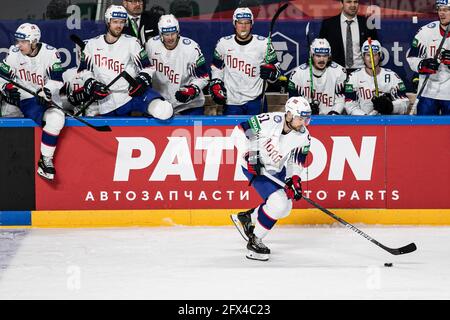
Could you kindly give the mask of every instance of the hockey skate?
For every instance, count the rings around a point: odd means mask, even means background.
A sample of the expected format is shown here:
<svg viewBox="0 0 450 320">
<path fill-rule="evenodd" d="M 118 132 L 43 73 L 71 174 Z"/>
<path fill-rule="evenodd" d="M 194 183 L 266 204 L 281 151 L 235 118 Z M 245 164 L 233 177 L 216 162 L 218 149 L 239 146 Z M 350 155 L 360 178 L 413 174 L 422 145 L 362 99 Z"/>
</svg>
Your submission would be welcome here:
<svg viewBox="0 0 450 320">
<path fill-rule="evenodd" d="M 254 227 L 251 220 L 251 214 L 254 210 L 255 209 L 250 209 L 250 210 L 243 212 L 239 212 L 237 215 L 235 214 L 230 215 L 231 218 L 234 224 L 241 235 L 244 239 L 244 240 L 248 242 L 249 238 L 253 233 Z"/>
<path fill-rule="evenodd" d="M 246 256 L 249 259 L 254 260 L 267 261 L 269 258 L 270 253 L 270 249 L 267 247 L 262 243 L 262 239 L 257 237 L 253 234 L 252 234 L 249 239 L 247 246 L 248 252 Z"/>
<path fill-rule="evenodd" d="M 38 166 L 37 173 L 44 178 L 50 180 L 54 180 L 54 177 L 56 173 L 53 163 L 52 158 L 41 155 L 41 156 L 38 162 Z"/>
</svg>

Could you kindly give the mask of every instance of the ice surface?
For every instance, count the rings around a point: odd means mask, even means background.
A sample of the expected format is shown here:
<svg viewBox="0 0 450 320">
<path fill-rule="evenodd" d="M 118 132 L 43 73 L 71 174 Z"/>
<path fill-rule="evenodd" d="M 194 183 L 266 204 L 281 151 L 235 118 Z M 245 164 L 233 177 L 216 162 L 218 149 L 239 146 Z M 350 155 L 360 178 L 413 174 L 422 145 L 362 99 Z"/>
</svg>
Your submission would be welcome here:
<svg viewBox="0 0 450 320">
<path fill-rule="evenodd" d="M 264 242 L 273 251 L 269 262 L 252 261 L 245 258 L 245 243 L 233 226 L 227 227 L 184 227 L 105 229 L 38 229 L 12 230 L 0 229 L 0 299 L 260 299 L 450 299 L 450 227 L 359 227 L 365 232 L 389 247 L 399 247 L 414 241 L 417 245 L 418 251 L 402 256 L 391 255 L 350 230 L 338 227 L 299 227 L 277 226 Z M 394 267 L 384 268 L 384 262 L 392 262 Z"/>
</svg>

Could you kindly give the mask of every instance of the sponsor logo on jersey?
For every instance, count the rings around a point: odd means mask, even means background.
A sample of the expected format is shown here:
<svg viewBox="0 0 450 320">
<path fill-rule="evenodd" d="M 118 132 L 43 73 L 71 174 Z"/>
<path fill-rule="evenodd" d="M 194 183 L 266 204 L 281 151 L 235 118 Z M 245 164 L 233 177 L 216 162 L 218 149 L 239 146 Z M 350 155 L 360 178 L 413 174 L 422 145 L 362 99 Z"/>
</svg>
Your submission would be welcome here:
<svg viewBox="0 0 450 320">
<path fill-rule="evenodd" d="M 63 69 L 60 62 L 57 62 L 52 65 L 52 70 L 56 72 L 64 71 L 63 70 Z"/>
<path fill-rule="evenodd" d="M 310 149 L 310 145 L 306 145 L 308 146 L 304 146 L 302 149 L 302 153 L 304 154 L 308 154 Z"/>
<path fill-rule="evenodd" d="M 171 83 L 176 84 L 180 84 L 181 75 L 174 70 L 169 67 L 171 66 L 166 65 L 162 62 L 161 62 L 157 59 L 152 59 L 151 65 L 155 67 L 156 71 L 164 75 Z"/>
<path fill-rule="evenodd" d="M 261 129 L 261 127 L 259 121 L 255 115 L 248 120 L 250 127 L 253 131 L 254 133 L 258 133 Z"/>
<path fill-rule="evenodd" d="M 0 62 L 0 71 L 5 74 L 9 74 L 10 72 L 10 65 L 9 67 L 6 63 L 2 62 L 1 64 Z"/>
<path fill-rule="evenodd" d="M 106 56 L 103 56 L 99 54 L 94 54 L 94 63 L 96 66 L 106 68 L 106 69 L 114 71 L 116 73 L 121 73 L 124 69 L 124 64 L 119 61 L 113 59 Z"/>
<path fill-rule="evenodd" d="M 37 85 L 42 86 L 46 85 L 45 84 L 44 81 L 44 77 L 40 74 L 38 74 L 34 72 L 33 73 L 27 70 L 23 69 L 19 69 L 18 71 L 19 78 L 23 80 L 24 81 L 30 82 Z"/>
<path fill-rule="evenodd" d="M 234 57 L 230 55 L 226 55 L 226 64 L 229 68 L 234 69 L 235 69 L 242 72 L 250 77 L 255 78 L 256 76 L 256 67 L 249 63 L 236 57 Z"/>
<path fill-rule="evenodd" d="M 345 91 L 346 93 L 350 93 L 354 91 L 353 85 L 352 84 L 348 84 L 348 82 L 345 86 Z"/>
<path fill-rule="evenodd" d="M 415 48 L 419 47 L 418 46 L 419 40 L 416 38 L 415 37 L 412 43 L 412 46 Z"/>
</svg>

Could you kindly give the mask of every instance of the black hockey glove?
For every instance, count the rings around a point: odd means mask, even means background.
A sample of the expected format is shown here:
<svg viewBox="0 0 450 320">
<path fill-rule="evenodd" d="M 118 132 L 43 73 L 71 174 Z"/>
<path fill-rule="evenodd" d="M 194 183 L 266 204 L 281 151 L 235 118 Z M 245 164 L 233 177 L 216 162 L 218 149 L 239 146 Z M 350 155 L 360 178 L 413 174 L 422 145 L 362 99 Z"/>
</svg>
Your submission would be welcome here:
<svg viewBox="0 0 450 320">
<path fill-rule="evenodd" d="M 312 115 L 318 115 L 320 111 L 320 102 L 318 100 L 314 100 L 310 103 L 311 111 L 312 111 Z"/>
<path fill-rule="evenodd" d="M 185 86 L 181 88 L 175 94 L 175 96 L 176 100 L 182 103 L 187 103 L 191 101 L 197 97 L 200 93 L 200 89 L 198 86 L 194 85 L 188 85 L 190 86 Z"/>
<path fill-rule="evenodd" d="M 44 87 L 42 87 L 36 92 L 38 95 L 36 98 L 38 103 L 46 109 L 51 107 L 53 103 L 52 102 L 52 96 L 51 92 L 48 88 Z"/>
<path fill-rule="evenodd" d="M 247 169 L 250 174 L 255 175 L 261 175 L 261 169 L 264 167 L 260 160 L 260 156 L 259 151 L 250 151 L 245 157 L 246 162 L 247 160 Z"/>
<path fill-rule="evenodd" d="M 70 103 L 74 106 L 79 106 L 83 103 L 85 103 L 89 101 L 89 95 L 85 92 L 84 87 L 78 88 L 80 89 L 75 90 L 68 94 L 67 98 Z"/>
<path fill-rule="evenodd" d="M 295 175 L 290 178 L 287 179 L 285 183 L 286 183 L 285 190 L 288 199 L 293 199 L 297 201 L 301 199 L 302 197 L 302 193 L 301 180 L 299 176 Z"/>
<path fill-rule="evenodd" d="M 131 85 L 129 89 L 129 95 L 133 97 L 139 96 L 143 95 L 148 88 L 152 86 L 151 85 L 152 80 L 150 75 L 146 73 L 142 72 L 135 78 L 135 84 Z"/>
<path fill-rule="evenodd" d="M 4 84 L 1 91 L 3 96 L 4 101 L 9 104 L 17 106 L 20 106 L 20 93 L 16 87 L 11 83 L 7 83 L 5 84 Z"/>
<path fill-rule="evenodd" d="M 436 74 L 439 68 L 439 63 L 436 59 L 430 58 L 426 58 L 428 59 L 423 59 L 419 64 L 418 70 L 419 74 Z"/>
<path fill-rule="evenodd" d="M 84 87 L 87 95 L 96 101 L 101 100 L 107 97 L 110 93 L 105 84 L 99 82 L 92 78 L 90 78 L 84 83 Z"/>
<path fill-rule="evenodd" d="M 279 74 L 278 70 L 275 65 L 271 64 L 264 64 L 260 66 L 260 78 L 264 79 L 265 80 L 269 80 L 273 81 L 277 80 Z"/>
<path fill-rule="evenodd" d="M 392 114 L 393 110 L 393 104 L 391 96 L 388 94 L 384 94 L 378 97 L 374 96 L 372 99 L 372 102 L 375 110 L 384 115 L 388 115 Z"/>
<path fill-rule="evenodd" d="M 440 55 L 441 64 L 442 63 L 446 65 L 450 68 L 450 50 L 443 50 Z"/>
<path fill-rule="evenodd" d="M 220 105 L 224 105 L 226 103 L 227 95 L 226 89 L 222 80 L 218 79 L 213 79 L 210 83 L 209 90 L 214 102 Z"/>
</svg>

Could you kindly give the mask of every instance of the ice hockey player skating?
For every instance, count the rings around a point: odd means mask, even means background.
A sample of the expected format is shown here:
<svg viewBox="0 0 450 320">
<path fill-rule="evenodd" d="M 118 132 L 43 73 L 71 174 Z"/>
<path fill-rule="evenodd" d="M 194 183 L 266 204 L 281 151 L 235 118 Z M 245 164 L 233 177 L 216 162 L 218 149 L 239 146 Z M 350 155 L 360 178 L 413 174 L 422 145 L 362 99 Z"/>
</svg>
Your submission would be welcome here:
<svg viewBox="0 0 450 320">
<path fill-rule="evenodd" d="M 265 261 L 269 259 L 270 251 L 268 247 L 263 244 L 262 240 L 274 226 L 278 220 L 289 215 L 292 208 L 292 200 L 299 201 L 302 197 L 302 189 L 300 176 L 309 151 L 311 139 L 307 128 L 311 115 L 311 109 L 307 100 L 302 97 L 291 97 L 286 103 L 284 112 L 265 113 L 252 117 L 247 121 L 242 123 L 235 128 L 232 134 L 233 141 L 240 154 L 244 156 L 245 164 L 242 168 L 245 175 L 261 197 L 263 201 L 257 208 L 231 216 L 234 223 L 243 237 L 248 241 L 247 246 L 248 252 L 246 258 Z M 284 189 L 270 180 L 262 174 L 262 168 L 272 175 L 285 182 L 286 186 Z"/>
</svg>

